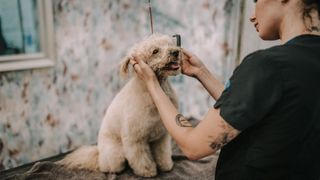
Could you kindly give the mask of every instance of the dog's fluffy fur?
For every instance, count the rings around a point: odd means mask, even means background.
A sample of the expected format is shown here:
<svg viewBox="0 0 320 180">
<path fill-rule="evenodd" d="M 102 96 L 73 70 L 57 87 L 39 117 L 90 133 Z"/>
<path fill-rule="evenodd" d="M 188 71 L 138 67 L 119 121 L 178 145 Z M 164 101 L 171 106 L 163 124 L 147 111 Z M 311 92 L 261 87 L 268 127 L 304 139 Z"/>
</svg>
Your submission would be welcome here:
<svg viewBox="0 0 320 180">
<path fill-rule="evenodd" d="M 109 107 L 104 117 L 98 137 L 98 146 L 84 146 L 69 155 L 64 159 L 58 162 L 70 168 L 78 168 L 103 171 L 101 172 L 120 172 L 124 169 L 126 160 L 134 171 L 135 174 L 146 177 L 152 177 L 157 175 L 157 168 L 162 171 L 170 171 L 173 167 L 173 162 L 171 158 L 171 139 L 160 119 L 159 114 L 145 85 L 133 71 L 133 77 L 116 96 Z M 176 75 L 180 73 L 180 68 L 179 66 L 181 53 L 180 48 L 176 46 L 172 38 L 165 35 L 155 34 L 147 38 L 141 42 L 133 46 L 121 64 L 120 70 L 124 76 L 128 73 L 128 67 L 132 56 L 139 58 L 148 64 L 156 74 L 163 90 L 169 97 L 176 107 L 178 106 L 177 99 L 174 92 L 167 79 L 168 76 Z"/>
</svg>

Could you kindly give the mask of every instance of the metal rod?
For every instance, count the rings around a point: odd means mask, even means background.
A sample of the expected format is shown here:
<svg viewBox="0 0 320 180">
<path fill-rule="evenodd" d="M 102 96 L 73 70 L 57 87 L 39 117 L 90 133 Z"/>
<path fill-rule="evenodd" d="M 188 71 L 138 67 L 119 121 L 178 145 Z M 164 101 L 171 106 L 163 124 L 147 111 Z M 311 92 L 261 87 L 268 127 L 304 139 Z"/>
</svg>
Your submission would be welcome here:
<svg viewBox="0 0 320 180">
<path fill-rule="evenodd" d="M 148 0 L 149 2 L 149 12 L 150 20 L 151 30 L 152 35 L 153 33 L 153 20 L 152 15 L 151 2 L 152 1 Z"/>
</svg>

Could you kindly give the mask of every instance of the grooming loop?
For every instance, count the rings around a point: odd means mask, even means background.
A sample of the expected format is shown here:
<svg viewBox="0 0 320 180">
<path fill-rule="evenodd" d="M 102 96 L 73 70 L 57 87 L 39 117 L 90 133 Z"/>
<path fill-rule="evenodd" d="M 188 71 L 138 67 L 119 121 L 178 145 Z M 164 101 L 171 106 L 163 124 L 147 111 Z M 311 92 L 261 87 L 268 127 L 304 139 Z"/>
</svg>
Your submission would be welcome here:
<svg viewBox="0 0 320 180">
<path fill-rule="evenodd" d="M 153 24 L 152 11 L 151 4 L 151 0 L 147 0 L 149 1 L 148 5 L 150 6 L 148 6 L 149 12 L 150 20 L 151 30 L 152 35 L 154 31 L 153 30 Z"/>
<path fill-rule="evenodd" d="M 154 33 L 153 22 L 152 9 L 151 4 L 151 0 L 148 0 L 148 6 L 150 21 L 151 34 L 152 34 Z M 179 34 L 176 34 L 172 36 L 176 38 L 176 45 L 179 47 L 181 47 L 181 36 Z"/>
</svg>

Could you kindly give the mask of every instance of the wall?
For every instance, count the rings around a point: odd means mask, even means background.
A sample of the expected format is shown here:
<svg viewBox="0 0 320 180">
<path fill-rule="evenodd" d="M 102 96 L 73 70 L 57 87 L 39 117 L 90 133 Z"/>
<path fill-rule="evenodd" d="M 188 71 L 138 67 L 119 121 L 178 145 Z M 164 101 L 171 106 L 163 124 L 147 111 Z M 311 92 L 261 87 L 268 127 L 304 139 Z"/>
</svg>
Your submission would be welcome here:
<svg viewBox="0 0 320 180">
<path fill-rule="evenodd" d="M 149 17 L 146 9 L 147 1 L 135 0 L 53 0 L 55 37 L 57 52 L 56 66 L 50 68 L 0 73 L 0 169 L 6 169 L 71 150 L 81 145 L 95 143 L 100 123 L 105 111 L 113 98 L 126 81 L 119 80 L 118 69 L 119 60 L 124 56 L 127 49 L 135 42 L 150 34 Z M 182 35 L 182 46 L 197 54 L 211 70 L 224 80 L 234 67 L 233 60 L 229 58 L 236 50 L 236 43 L 228 43 L 229 36 L 233 30 L 230 24 L 238 22 L 232 14 L 238 7 L 238 0 L 174 0 L 152 0 L 155 31 L 171 35 L 178 33 Z M 180 98 L 181 112 L 188 116 L 201 118 L 214 103 L 199 83 L 193 79 L 180 76 L 171 79 Z"/>
</svg>

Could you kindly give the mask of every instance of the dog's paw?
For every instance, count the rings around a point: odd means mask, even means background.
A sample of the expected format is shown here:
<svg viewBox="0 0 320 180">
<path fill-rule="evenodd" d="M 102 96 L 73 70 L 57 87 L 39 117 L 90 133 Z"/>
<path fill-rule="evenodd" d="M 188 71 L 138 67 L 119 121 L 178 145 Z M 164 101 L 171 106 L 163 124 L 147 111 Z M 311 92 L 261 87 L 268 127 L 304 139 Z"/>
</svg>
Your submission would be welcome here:
<svg viewBox="0 0 320 180">
<path fill-rule="evenodd" d="M 173 169 L 173 165 L 174 165 L 173 161 L 171 160 L 172 159 L 168 160 L 164 162 L 158 163 L 158 166 L 159 170 L 164 172 L 171 171 Z"/>
<path fill-rule="evenodd" d="M 156 166 L 149 166 L 147 167 L 143 167 L 134 169 L 134 174 L 139 175 L 137 176 L 148 177 L 155 177 L 157 174 L 157 170 Z"/>
<path fill-rule="evenodd" d="M 115 165 L 104 166 L 100 166 L 99 169 L 101 172 L 108 173 L 118 173 L 122 172 L 125 168 L 125 164 L 123 163 Z"/>
</svg>

